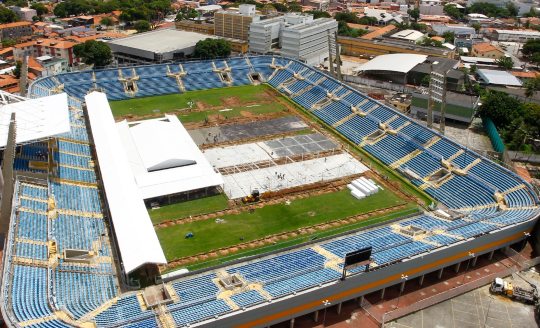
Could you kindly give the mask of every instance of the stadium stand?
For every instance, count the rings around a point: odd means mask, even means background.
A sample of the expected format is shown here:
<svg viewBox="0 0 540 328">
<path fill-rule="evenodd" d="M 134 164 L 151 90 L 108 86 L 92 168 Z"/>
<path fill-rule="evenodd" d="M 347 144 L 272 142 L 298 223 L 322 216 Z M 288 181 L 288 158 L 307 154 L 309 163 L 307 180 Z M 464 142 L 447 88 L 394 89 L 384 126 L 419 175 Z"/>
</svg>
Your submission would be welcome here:
<svg viewBox="0 0 540 328">
<path fill-rule="evenodd" d="M 174 302 L 165 308 L 176 326 L 194 325 L 205 320 L 215 320 L 226 314 L 317 287 L 340 278 L 344 254 L 368 246 L 373 247 L 371 270 L 401 263 L 408 259 L 510 226 L 533 220 L 538 216 L 538 198 L 531 187 L 512 172 L 432 131 L 419 126 L 401 114 L 320 72 L 299 62 L 281 57 L 257 56 L 231 59 L 225 63 L 189 62 L 180 64 L 186 74 L 180 78 L 185 90 L 193 90 L 224 87 L 224 82 L 212 67 L 230 67 L 234 85 L 252 83 L 249 72 L 259 72 L 272 87 L 287 93 L 297 103 L 329 126 L 385 164 L 395 166 L 400 172 L 409 171 L 419 176 L 411 180 L 440 202 L 463 216 L 455 219 L 444 219 L 428 213 L 405 219 L 393 224 L 360 231 L 303 247 L 228 266 L 219 270 L 220 274 L 239 274 L 251 287 L 226 292 L 216 284 L 217 271 L 189 275 L 166 283 L 175 293 Z M 144 308 L 137 293 L 119 293 L 120 278 L 111 249 L 111 241 L 103 213 L 101 192 L 92 164 L 92 143 L 88 135 L 80 100 L 95 84 L 112 100 L 179 92 L 179 82 L 166 74 L 181 71 L 178 65 L 166 64 L 136 67 L 138 90 L 133 96 L 125 92 L 117 69 L 70 73 L 36 80 L 30 87 L 30 95 L 38 97 L 54 93 L 60 82 L 70 97 L 72 131 L 48 143 L 23 146 L 18 159 L 33 157 L 39 160 L 51 154 L 59 167 L 48 181 L 16 181 L 13 212 L 5 255 L 1 304 L 9 322 L 27 327 L 65 327 L 90 323 L 100 327 L 158 327 L 159 320 L 165 320 L 161 311 Z M 70 263 L 59 256 L 66 248 L 93 252 L 99 261 L 87 263 Z M 423 235 L 413 236 L 402 232 L 409 225 L 422 229 Z M 438 170 L 447 170 L 443 178 L 436 181 L 430 178 Z M 27 162 L 16 162 L 16 167 L 27 168 Z M 351 271 L 359 275 L 368 274 L 358 268 Z"/>
</svg>

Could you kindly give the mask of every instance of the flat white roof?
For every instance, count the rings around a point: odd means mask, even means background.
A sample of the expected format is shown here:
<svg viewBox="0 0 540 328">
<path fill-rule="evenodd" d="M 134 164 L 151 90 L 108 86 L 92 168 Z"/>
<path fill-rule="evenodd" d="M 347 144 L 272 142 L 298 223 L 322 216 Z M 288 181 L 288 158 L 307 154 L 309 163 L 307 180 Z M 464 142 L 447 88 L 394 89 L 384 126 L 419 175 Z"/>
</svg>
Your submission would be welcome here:
<svg viewBox="0 0 540 328">
<path fill-rule="evenodd" d="M 355 69 L 355 71 L 390 71 L 404 73 L 408 72 L 417 65 L 426 61 L 428 55 L 410 54 L 389 54 L 378 56 L 366 63 L 362 65 Z"/>
<path fill-rule="evenodd" d="M 540 37 L 540 32 L 538 31 L 533 31 L 515 30 L 508 30 L 496 29 L 495 31 L 499 34 L 519 35 L 537 36 Z"/>
<path fill-rule="evenodd" d="M 22 143 L 62 134 L 70 131 L 70 126 L 67 94 L 63 93 L 60 94 L 18 102 L 11 103 L 0 107 L 0 148 L 5 147 L 7 143 L 9 127 L 12 112 L 16 114 L 17 131 L 16 140 L 17 143 Z"/>
<path fill-rule="evenodd" d="M 403 30 L 398 32 L 391 35 L 392 38 L 396 38 L 405 40 L 414 41 L 424 37 L 423 33 L 419 31 L 409 29 L 407 30 Z"/>
<path fill-rule="evenodd" d="M 204 188 L 223 185 L 223 179 L 220 173 L 216 173 L 213 167 L 207 160 L 177 117 L 173 115 L 165 115 L 164 118 L 133 122 L 122 121 L 115 124 L 124 148 L 127 154 L 134 179 L 143 199 L 147 199 Z"/>
<path fill-rule="evenodd" d="M 130 164 L 126 153 L 124 149 L 110 108 L 105 93 L 93 92 L 85 96 L 89 119 L 99 164 L 99 168 L 103 181 L 107 203 L 109 208 L 124 269 L 128 273 L 145 264 L 166 264 L 166 260 L 148 213 L 134 178 L 129 168 Z"/>
<path fill-rule="evenodd" d="M 166 53 L 181 49 L 193 47 L 199 41 L 209 38 L 216 38 L 216 36 L 180 30 L 170 29 L 160 29 L 153 31 L 137 34 L 129 37 L 117 39 L 110 41 L 109 44 L 123 46 L 156 53 Z"/>
<path fill-rule="evenodd" d="M 496 85 L 517 86 L 522 86 L 522 82 L 518 78 L 511 74 L 505 71 L 494 70 L 482 69 L 478 69 L 477 72 L 481 79 L 487 83 Z"/>
<path fill-rule="evenodd" d="M 476 63 L 480 62 L 487 63 L 496 63 L 496 59 L 494 58 L 475 57 L 469 56 L 461 56 L 460 58 L 463 62 Z"/>
</svg>

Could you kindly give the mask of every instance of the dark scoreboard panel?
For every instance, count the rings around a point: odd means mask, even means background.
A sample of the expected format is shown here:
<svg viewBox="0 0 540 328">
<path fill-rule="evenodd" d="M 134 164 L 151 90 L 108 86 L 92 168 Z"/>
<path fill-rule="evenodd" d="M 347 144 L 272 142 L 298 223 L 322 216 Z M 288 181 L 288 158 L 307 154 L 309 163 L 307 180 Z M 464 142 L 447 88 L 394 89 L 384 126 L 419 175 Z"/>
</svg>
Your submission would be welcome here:
<svg viewBox="0 0 540 328">
<path fill-rule="evenodd" d="M 345 256 L 344 265 L 346 267 L 348 266 L 362 264 L 362 261 L 363 262 L 369 262 L 371 258 L 372 250 L 372 246 L 364 248 L 346 254 Z M 368 263 L 363 263 L 363 264 L 367 264 Z"/>
</svg>

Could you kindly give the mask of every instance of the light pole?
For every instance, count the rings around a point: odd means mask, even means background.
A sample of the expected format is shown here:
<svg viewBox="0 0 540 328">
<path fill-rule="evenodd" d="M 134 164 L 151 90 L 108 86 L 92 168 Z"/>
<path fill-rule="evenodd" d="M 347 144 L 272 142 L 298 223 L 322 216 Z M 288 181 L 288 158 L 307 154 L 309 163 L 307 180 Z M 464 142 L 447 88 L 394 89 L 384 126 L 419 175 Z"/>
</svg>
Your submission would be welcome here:
<svg viewBox="0 0 540 328">
<path fill-rule="evenodd" d="M 325 327 L 325 323 L 327 308 L 327 307 L 332 304 L 327 300 L 323 300 L 322 303 L 324 305 L 323 322 L 323 327 Z"/>
<path fill-rule="evenodd" d="M 396 307 L 396 308 L 399 307 L 399 301 L 402 294 L 404 290 L 405 285 L 404 285 L 408 278 L 408 275 L 402 274 L 400 280 L 401 278 L 401 283 L 399 293 L 397 302 Z"/>
<path fill-rule="evenodd" d="M 470 262 L 473 257 L 474 259 L 475 253 L 471 252 L 468 252 L 469 260 L 468 258 L 466 269 L 463 276 L 462 281 L 462 285 L 464 282 L 464 280 L 469 268 Z"/>
</svg>

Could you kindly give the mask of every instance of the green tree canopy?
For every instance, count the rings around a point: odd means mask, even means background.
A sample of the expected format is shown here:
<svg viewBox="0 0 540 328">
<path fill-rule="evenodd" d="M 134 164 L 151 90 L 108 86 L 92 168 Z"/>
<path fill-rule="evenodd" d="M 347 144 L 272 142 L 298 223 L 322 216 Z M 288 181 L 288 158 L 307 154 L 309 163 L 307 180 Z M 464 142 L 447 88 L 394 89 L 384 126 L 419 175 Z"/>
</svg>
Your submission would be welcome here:
<svg viewBox="0 0 540 328">
<path fill-rule="evenodd" d="M 294 1 L 292 2 L 290 2 L 287 7 L 289 12 L 302 12 L 302 7 L 298 2 Z"/>
<path fill-rule="evenodd" d="M 0 23 L 9 23 L 14 22 L 18 20 L 18 17 L 14 12 L 7 8 L 1 5 L 0 6 Z"/>
<path fill-rule="evenodd" d="M 36 12 L 38 16 L 41 16 L 48 13 L 49 11 L 47 7 L 42 3 L 36 2 L 31 5 L 30 8 L 36 10 Z"/>
<path fill-rule="evenodd" d="M 417 22 L 420 17 L 420 12 L 418 8 L 413 8 L 415 9 L 409 9 L 407 12 L 412 20 L 415 22 Z"/>
<path fill-rule="evenodd" d="M 463 13 L 453 4 L 446 4 L 443 9 L 444 13 L 456 20 L 462 19 L 463 17 Z"/>
<path fill-rule="evenodd" d="M 177 14 L 175 20 L 178 21 L 184 20 L 191 19 L 198 17 L 198 13 L 195 9 L 186 7 L 183 7 Z"/>
<path fill-rule="evenodd" d="M 502 57 L 496 60 L 496 62 L 498 66 L 507 70 L 513 69 L 514 63 L 511 57 L 502 56 Z"/>
<path fill-rule="evenodd" d="M 521 102 L 515 98 L 510 96 L 506 93 L 492 90 L 488 90 L 482 97 L 482 104 L 479 108 L 478 113 L 481 117 L 490 117 L 498 128 L 504 128 L 510 124 L 514 118 L 520 115 Z"/>
<path fill-rule="evenodd" d="M 314 20 L 315 19 L 322 18 L 331 18 L 331 15 L 326 11 L 312 10 L 314 11 L 307 11 L 306 13 L 313 15 Z"/>
<path fill-rule="evenodd" d="M 145 20 L 140 20 L 136 22 L 135 21 L 134 27 L 137 32 L 140 33 L 144 32 L 149 31 L 151 30 L 151 26 L 149 22 Z"/>
<path fill-rule="evenodd" d="M 453 44 L 454 42 L 455 37 L 455 33 L 451 31 L 447 31 L 443 33 L 442 36 L 445 40 L 445 42 L 447 42 Z"/>
<path fill-rule="evenodd" d="M 107 44 L 103 42 L 94 40 L 89 40 L 75 46 L 74 47 L 74 54 L 83 60 L 83 62 L 89 65 L 93 65 L 96 67 L 103 67 L 109 65 L 112 61 L 112 54 L 111 50 Z"/>
<path fill-rule="evenodd" d="M 508 17 L 512 16 L 508 7 L 499 7 L 493 3 L 481 2 L 477 2 L 468 7 L 468 13 L 474 13 L 483 14 L 489 17 Z M 510 7 L 512 11 L 514 9 Z"/>
<path fill-rule="evenodd" d="M 20 78 L 21 74 L 22 63 L 21 61 L 17 61 L 16 63 L 15 70 L 14 68 L 13 73 L 16 78 Z"/>
<path fill-rule="evenodd" d="M 338 35 L 346 36 L 351 37 L 355 37 L 355 38 L 363 35 L 367 33 L 369 31 L 362 29 L 358 29 L 349 27 L 348 25 L 349 24 L 344 21 L 338 21 Z"/>
<path fill-rule="evenodd" d="M 523 46 L 522 50 L 522 54 L 527 57 L 530 57 L 535 54 L 540 53 L 540 39 L 535 39 L 537 40 L 527 40 L 527 41 Z"/>
<path fill-rule="evenodd" d="M 208 38 L 197 42 L 193 55 L 193 57 L 207 59 L 212 59 L 222 57 L 228 57 L 231 52 L 231 46 L 229 42 L 225 40 L 221 39 L 212 39 Z"/>
<path fill-rule="evenodd" d="M 110 17 L 103 17 L 100 21 L 100 25 L 109 26 L 107 27 L 114 25 L 114 22 L 112 18 Z"/>
</svg>

